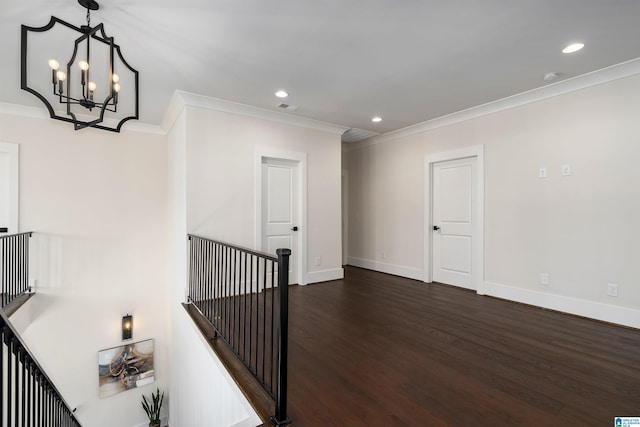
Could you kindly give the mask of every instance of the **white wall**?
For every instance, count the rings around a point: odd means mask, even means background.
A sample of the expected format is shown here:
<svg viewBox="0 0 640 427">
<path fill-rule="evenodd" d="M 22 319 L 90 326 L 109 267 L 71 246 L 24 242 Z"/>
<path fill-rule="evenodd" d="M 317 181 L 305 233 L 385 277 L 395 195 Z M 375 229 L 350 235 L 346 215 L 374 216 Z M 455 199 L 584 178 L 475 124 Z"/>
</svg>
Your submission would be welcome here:
<svg viewBox="0 0 640 427">
<path fill-rule="evenodd" d="M 33 231 L 33 263 L 37 294 L 13 317 L 26 342 L 72 407 L 76 407 L 79 420 L 86 426 L 129 426 L 143 424 L 147 417 L 140 406 L 141 394 L 149 395 L 157 386 L 165 390 L 169 383 L 167 336 L 167 237 L 167 149 L 165 136 L 127 131 L 118 134 L 90 129 L 74 131 L 72 125 L 48 119 L 0 114 L 0 141 L 20 144 L 20 231 Z M 127 313 L 134 314 L 134 341 L 155 338 L 156 383 L 103 399 L 98 398 L 98 351 L 121 344 L 120 318 Z"/>
<path fill-rule="evenodd" d="M 364 144 L 346 153 L 345 163 L 349 174 L 349 259 L 354 263 L 366 263 L 382 271 L 388 263 L 401 274 L 424 270 L 424 155 L 477 145 L 485 145 L 485 206 L 484 293 L 632 326 L 640 327 L 640 266 L 637 262 L 640 231 L 637 214 L 640 209 L 640 123 L 637 118 L 640 107 L 640 74 L 487 115 L 371 145 Z M 615 298 L 606 295 L 607 282 L 619 284 L 619 296 Z M 540 286 L 538 275 L 543 272 L 550 274 L 550 286 Z M 571 164 L 572 176 L 561 177 L 562 164 Z M 549 177 L 544 179 L 536 177 L 540 166 L 547 166 Z"/>
<path fill-rule="evenodd" d="M 313 129 L 207 108 L 187 106 L 187 229 L 192 233 L 248 247 L 255 247 L 256 237 L 256 211 L 255 164 L 256 150 L 263 149 L 291 151 L 305 154 L 307 159 L 307 254 L 303 282 L 307 283 L 342 278 L 341 246 L 341 146 L 339 134 Z M 315 265 L 315 257 L 321 257 L 321 266 Z"/>
</svg>

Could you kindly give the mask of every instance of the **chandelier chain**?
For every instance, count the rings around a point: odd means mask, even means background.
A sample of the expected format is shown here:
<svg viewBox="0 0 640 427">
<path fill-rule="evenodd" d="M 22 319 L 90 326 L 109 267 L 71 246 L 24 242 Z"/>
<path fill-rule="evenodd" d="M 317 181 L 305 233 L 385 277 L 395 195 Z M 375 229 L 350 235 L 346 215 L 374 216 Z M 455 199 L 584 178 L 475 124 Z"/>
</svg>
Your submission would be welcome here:
<svg viewBox="0 0 640 427">
<path fill-rule="evenodd" d="M 90 27 L 90 10 L 91 9 L 87 8 L 87 13 L 86 18 L 87 22 L 87 26 Z"/>
</svg>

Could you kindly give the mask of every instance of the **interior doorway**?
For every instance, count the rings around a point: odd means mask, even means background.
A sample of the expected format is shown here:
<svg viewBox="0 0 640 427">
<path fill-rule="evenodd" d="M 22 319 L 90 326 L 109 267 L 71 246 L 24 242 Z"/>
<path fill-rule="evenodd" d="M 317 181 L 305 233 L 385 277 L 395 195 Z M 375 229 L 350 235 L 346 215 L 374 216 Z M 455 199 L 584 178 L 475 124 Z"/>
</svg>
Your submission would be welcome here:
<svg viewBox="0 0 640 427">
<path fill-rule="evenodd" d="M 0 235 L 13 234 L 18 233 L 18 211 L 19 173 L 18 144 L 0 143 Z"/>
<path fill-rule="evenodd" d="M 306 268 L 306 197 L 306 155 L 302 153 L 274 151 L 266 150 L 259 153 L 256 158 L 256 247 L 265 252 L 274 254 L 277 248 L 289 248 L 292 252 L 289 264 L 289 284 L 306 284 L 304 272 Z"/>
<path fill-rule="evenodd" d="M 483 266 L 483 150 L 481 146 L 428 156 L 425 161 L 426 180 L 425 213 L 425 281 L 429 282 L 434 281 L 475 290 L 482 294 Z"/>
</svg>

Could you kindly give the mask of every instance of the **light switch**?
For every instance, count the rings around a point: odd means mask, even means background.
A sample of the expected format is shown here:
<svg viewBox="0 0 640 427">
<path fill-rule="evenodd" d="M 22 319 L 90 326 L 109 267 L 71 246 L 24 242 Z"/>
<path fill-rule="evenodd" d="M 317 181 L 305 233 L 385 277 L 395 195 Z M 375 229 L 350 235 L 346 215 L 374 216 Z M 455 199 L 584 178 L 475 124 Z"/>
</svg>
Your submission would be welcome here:
<svg viewBox="0 0 640 427">
<path fill-rule="evenodd" d="M 538 174 L 539 178 L 546 178 L 547 176 L 547 168 L 545 167 L 541 167 L 539 168 L 539 172 Z"/>
<path fill-rule="evenodd" d="M 571 174 L 571 168 L 570 164 L 566 164 L 562 165 L 562 175 L 565 176 L 570 176 Z"/>
</svg>

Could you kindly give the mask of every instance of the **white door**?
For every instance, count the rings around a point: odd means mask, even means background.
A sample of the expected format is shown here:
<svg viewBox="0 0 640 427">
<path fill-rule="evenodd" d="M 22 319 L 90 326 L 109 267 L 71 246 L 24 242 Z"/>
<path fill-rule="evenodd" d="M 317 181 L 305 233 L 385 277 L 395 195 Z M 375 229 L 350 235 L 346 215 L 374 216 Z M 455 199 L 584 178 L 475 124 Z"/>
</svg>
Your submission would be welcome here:
<svg viewBox="0 0 640 427">
<path fill-rule="evenodd" d="M 18 148 L 17 144 L 0 143 L 0 235 L 13 234 L 18 233 Z"/>
<path fill-rule="evenodd" d="M 298 166 L 297 162 L 277 159 L 263 158 L 262 165 L 262 211 L 261 216 L 262 220 L 262 250 L 268 253 L 275 254 L 277 248 L 289 248 L 292 252 L 289 264 L 289 284 L 298 283 L 297 271 L 299 262 L 299 188 Z"/>
<path fill-rule="evenodd" d="M 432 248 L 433 281 L 471 289 L 477 289 L 477 285 L 474 280 L 474 236 L 478 219 L 477 204 L 477 157 L 433 163 L 432 198 Z"/>
</svg>

